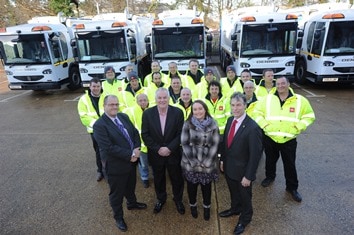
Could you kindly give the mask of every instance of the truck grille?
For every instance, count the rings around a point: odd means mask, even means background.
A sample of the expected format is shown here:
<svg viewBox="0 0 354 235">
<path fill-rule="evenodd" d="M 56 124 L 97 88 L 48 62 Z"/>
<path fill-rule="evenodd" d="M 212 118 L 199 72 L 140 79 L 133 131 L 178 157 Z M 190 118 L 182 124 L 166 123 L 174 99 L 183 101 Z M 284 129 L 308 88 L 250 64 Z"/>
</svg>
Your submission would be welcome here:
<svg viewBox="0 0 354 235">
<path fill-rule="evenodd" d="M 22 81 L 37 81 L 41 80 L 44 76 L 40 75 L 41 76 L 14 76 L 14 78 L 19 80 Z"/>
</svg>

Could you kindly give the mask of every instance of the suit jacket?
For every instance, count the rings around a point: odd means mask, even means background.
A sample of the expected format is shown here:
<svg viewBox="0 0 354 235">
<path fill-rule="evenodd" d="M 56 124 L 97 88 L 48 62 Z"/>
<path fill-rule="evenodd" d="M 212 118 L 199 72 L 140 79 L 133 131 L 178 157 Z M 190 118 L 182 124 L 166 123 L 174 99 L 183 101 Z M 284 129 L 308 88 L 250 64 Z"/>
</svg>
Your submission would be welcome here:
<svg viewBox="0 0 354 235">
<path fill-rule="evenodd" d="M 247 115 L 237 131 L 232 141 L 230 148 L 227 145 L 227 138 L 231 125 L 232 121 L 234 118 L 233 116 L 228 118 L 225 131 L 223 146 L 223 151 L 221 159 L 224 163 L 224 171 L 227 176 L 234 180 L 241 181 L 243 177 L 246 177 L 247 179 L 252 181 L 256 179 L 256 173 L 258 165 L 262 152 L 262 132 L 258 125 Z"/>
<path fill-rule="evenodd" d="M 164 135 L 162 133 L 157 106 L 152 107 L 148 109 L 143 112 L 142 121 L 142 138 L 144 142 L 148 149 L 148 153 L 150 161 L 155 161 L 156 163 L 164 161 L 164 157 L 159 157 L 158 150 L 162 147 L 167 147 L 171 151 L 171 155 L 168 158 L 169 163 L 176 164 L 180 164 L 181 158 L 181 153 L 180 138 L 184 120 L 183 112 L 178 108 L 169 105 L 166 119 Z"/>
<path fill-rule="evenodd" d="M 114 122 L 104 113 L 95 123 L 93 127 L 94 131 L 94 136 L 99 146 L 101 159 L 106 162 L 106 171 L 108 175 L 115 175 L 129 173 L 132 167 L 136 166 L 135 164 L 130 162 L 131 158 L 133 152 L 130 145 L 128 141 L 123 134 L 118 128 Z M 138 131 L 131 122 L 129 118 L 126 114 L 122 113 L 118 113 L 117 116 L 127 130 L 135 148 L 139 148 L 141 144 Z"/>
</svg>

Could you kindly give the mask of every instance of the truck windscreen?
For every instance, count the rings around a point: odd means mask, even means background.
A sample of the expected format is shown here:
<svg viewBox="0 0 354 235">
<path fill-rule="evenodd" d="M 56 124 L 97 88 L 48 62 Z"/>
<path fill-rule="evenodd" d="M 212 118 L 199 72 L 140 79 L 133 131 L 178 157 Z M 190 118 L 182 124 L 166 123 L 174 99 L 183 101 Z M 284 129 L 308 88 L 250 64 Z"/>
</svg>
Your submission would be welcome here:
<svg viewBox="0 0 354 235">
<path fill-rule="evenodd" d="M 154 28 L 152 32 L 153 49 L 154 57 L 157 59 L 165 59 L 178 58 L 182 59 L 199 58 L 204 58 L 204 38 L 205 38 L 203 25 L 198 27 L 182 27 L 160 28 Z"/>
<path fill-rule="evenodd" d="M 1 36 L 0 41 L 1 39 L 1 52 L 3 56 L 4 63 L 8 65 L 25 64 L 42 64 L 51 63 L 50 53 L 49 52 L 48 47 L 43 34 L 31 34 L 27 35 L 13 35 Z"/>
<path fill-rule="evenodd" d="M 354 55 L 354 21 L 342 21 L 338 22 L 331 22 L 329 28 L 326 42 L 324 51 L 324 55 Z"/>
<path fill-rule="evenodd" d="M 258 24 L 244 25 L 242 32 L 240 46 L 240 57 L 250 57 L 254 56 L 259 57 L 259 55 L 270 56 L 287 56 L 295 54 L 296 44 L 297 23 L 273 23 L 272 25 L 268 24 Z"/>
<path fill-rule="evenodd" d="M 123 29 L 118 31 L 111 31 L 89 32 L 83 32 L 77 33 L 77 37 L 79 53 L 79 57 L 80 61 L 84 62 L 88 62 L 113 61 L 123 61 L 128 59 L 128 47 L 125 35 Z"/>
</svg>

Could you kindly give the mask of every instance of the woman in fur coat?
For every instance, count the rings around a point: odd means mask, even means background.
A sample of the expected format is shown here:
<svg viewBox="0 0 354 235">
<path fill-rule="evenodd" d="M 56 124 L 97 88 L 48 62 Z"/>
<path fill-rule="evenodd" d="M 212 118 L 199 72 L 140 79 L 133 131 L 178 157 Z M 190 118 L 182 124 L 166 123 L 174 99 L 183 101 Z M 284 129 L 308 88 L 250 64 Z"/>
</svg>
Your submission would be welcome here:
<svg viewBox="0 0 354 235">
<path fill-rule="evenodd" d="M 220 137 L 218 125 L 209 113 L 207 105 L 202 100 L 195 100 L 192 105 L 191 112 L 183 127 L 181 137 L 181 143 L 183 150 L 181 165 L 182 166 L 183 174 L 187 182 L 187 189 L 192 216 L 196 218 L 198 217 L 197 206 L 197 190 L 199 184 L 201 187 L 203 200 L 204 214 L 204 219 L 209 221 L 210 215 L 211 193 L 211 186 L 213 181 L 218 179 L 218 164 L 217 153 Z"/>
</svg>

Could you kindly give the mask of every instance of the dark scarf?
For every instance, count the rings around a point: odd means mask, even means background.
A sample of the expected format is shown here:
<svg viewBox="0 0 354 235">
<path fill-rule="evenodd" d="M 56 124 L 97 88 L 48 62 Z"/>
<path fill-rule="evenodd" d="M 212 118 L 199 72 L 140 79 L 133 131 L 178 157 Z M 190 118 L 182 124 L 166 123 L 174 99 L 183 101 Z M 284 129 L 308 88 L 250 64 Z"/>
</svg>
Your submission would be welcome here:
<svg viewBox="0 0 354 235">
<path fill-rule="evenodd" d="M 196 128 L 196 130 L 199 130 L 206 131 L 207 127 L 209 127 L 210 126 L 212 122 L 212 118 L 208 117 L 208 116 L 204 119 L 201 121 L 200 121 L 194 117 L 192 115 L 191 122 Z"/>
</svg>

